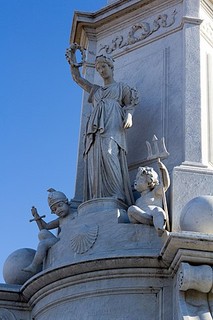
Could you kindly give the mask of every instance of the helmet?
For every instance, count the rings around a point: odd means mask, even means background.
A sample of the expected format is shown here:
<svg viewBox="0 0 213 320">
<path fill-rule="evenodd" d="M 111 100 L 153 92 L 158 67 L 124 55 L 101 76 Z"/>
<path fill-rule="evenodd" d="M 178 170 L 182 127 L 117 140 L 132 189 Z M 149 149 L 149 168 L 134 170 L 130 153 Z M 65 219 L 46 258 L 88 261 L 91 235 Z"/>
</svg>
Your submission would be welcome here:
<svg viewBox="0 0 213 320">
<path fill-rule="evenodd" d="M 49 192 L 48 199 L 48 203 L 50 208 L 55 204 L 61 201 L 68 203 L 68 200 L 64 193 L 63 193 L 52 188 L 51 188 L 47 190 Z"/>
</svg>

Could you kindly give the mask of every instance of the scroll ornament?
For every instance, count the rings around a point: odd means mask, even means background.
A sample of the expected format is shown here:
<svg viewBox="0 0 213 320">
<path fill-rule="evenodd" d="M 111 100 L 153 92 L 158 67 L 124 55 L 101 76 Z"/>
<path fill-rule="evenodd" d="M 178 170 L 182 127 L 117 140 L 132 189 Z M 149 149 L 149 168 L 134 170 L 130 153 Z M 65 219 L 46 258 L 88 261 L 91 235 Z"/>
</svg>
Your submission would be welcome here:
<svg viewBox="0 0 213 320">
<path fill-rule="evenodd" d="M 207 265 L 205 265 L 193 266 L 187 263 L 182 263 L 178 275 L 178 280 L 179 290 L 184 291 L 186 291 L 192 289 L 206 293 L 210 292 L 213 286 L 213 271 L 211 266 Z"/>
<path fill-rule="evenodd" d="M 114 51 L 118 49 L 121 49 L 129 45 L 132 45 L 147 38 L 157 31 L 161 28 L 168 28 L 174 24 L 175 22 L 175 17 L 178 11 L 174 10 L 170 17 L 166 14 L 162 14 L 158 15 L 156 19 L 151 23 L 146 22 L 138 23 L 132 26 L 126 38 L 125 37 L 121 35 L 117 35 L 111 42 L 111 44 L 101 45 L 99 52 L 104 51 L 108 54 L 110 54 Z"/>
<path fill-rule="evenodd" d="M 185 320 L 183 319 L 192 320 L 204 320 L 213 320 L 213 272 L 212 267 L 208 265 L 203 265 L 195 266 L 185 262 L 180 265 L 177 277 L 177 294 L 178 320 Z"/>
</svg>

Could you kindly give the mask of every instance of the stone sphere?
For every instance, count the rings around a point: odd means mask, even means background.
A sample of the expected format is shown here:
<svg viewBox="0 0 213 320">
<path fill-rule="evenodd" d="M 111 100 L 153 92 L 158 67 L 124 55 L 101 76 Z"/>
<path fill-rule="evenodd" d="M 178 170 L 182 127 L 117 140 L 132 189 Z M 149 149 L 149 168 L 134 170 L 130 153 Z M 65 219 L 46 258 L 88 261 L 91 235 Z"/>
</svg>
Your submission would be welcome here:
<svg viewBox="0 0 213 320">
<path fill-rule="evenodd" d="M 27 280 L 33 276 L 34 274 L 22 270 L 24 268 L 31 264 L 32 261 L 36 252 L 34 249 L 27 248 L 23 248 L 15 251 L 9 255 L 4 264 L 3 269 L 3 276 L 6 284 L 15 284 L 20 285 L 24 284 Z"/>
<path fill-rule="evenodd" d="M 195 198 L 194 198 L 185 205 L 181 213 L 180 220 L 180 226 L 182 231 L 189 231 L 205 233 L 213 234 L 213 196 L 200 196 Z"/>
</svg>

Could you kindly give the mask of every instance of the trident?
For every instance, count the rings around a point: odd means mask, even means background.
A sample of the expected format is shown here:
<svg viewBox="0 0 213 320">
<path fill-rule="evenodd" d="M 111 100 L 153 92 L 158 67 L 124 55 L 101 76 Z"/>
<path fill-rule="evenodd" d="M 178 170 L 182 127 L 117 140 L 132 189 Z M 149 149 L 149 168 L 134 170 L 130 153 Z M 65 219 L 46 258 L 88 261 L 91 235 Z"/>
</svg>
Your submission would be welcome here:
<svg viewBox="0 0 213 320">
<path fill-rule="evenodd" d="M 162 159 L 166 158 L 170 155 L 169 154 L 167 150 L 165 145 L 165 141 L 164 137 L 159 141 L 155 134 L 152 139 L 153 145 L 153 151 L 151 145 L 147 140 L 146 143 L 148 151 L 148 155 L 147 160 Z M 154 154 L 153 152 L 154 149 Z"/>
<path fill-rule="evenodd" d="M 146 143 L 148 151 L 148 155 L 147 160 L 157 160 L 158 163 L 161 160 L 159 159 L 164 159 L 168 157 L 169 156 L 169 152 L 167 150 L 165 144 L 165 140 L 163 136 L 160 141 L 158 139 L 155 134 L 152 139 L 153 149 L 150 142 L 146 141 Z M 164 211 L 165 211 L 167 223 L 167 228 L 169 232 L 170 230 L 170 225 L 169 220 L 168 209 L 165 192 L 164 187 L 163 188 L 163 193 L 162 198 Z M 160 172 L 161 179 L 163 182 L 163 178 L 161 170 L 159 170 Z"/>
</svg>

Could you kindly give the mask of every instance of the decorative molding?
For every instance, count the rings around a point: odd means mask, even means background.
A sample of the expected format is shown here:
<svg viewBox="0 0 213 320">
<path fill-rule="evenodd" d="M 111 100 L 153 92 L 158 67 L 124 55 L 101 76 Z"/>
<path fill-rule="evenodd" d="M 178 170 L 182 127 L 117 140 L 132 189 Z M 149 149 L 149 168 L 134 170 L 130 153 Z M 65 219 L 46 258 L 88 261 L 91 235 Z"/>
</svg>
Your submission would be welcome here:
<svg viewBox="0 0 213 320">
<path fill-rule="evenodd" d="M 200 320 L 204 319 L 203 317 L 204 313 L 206 319 L 212 319 L 212 311 L 210 307 L 209 300 L 211 294 L 213 283 L 213 271 L 211 266 L 207 265 L 203 265 L 195 266 L 188 263 L 183 262 L 180 266 L 177 277 L 177 306 L 178 320 L 186 319 L 191 320 L 195 319 Z"/>
<path fill-rule="evenodd" d="M 162 320 L 163 311 L 162 313 L 163 305 L 163 290 L 158 287 L 145 288 L 142 286 L 133 287 L 131 286 L 126 287 L 125 285 L 116 288 L 110 287 L 107 284 L 105 288 L 99 288 L 91 289 L 89 285 L 85 286 L 86 285 L 77 287 L 74 294 L 70 289 L 69 293 L 66 289 L 66 294 L 62 295 L 59 298 L 57 295 L 56 299 L 49 300 L 44 307 L 41 303 L 36 310 L 35 318 L 36 318 L 42 315 L 43 316 L 48 313 L 49 310 L 53 308 L 57 308 L 64 305 L 65 303 L 72 304 L 73 301 L 78 300 L 87 299 L 91 299 L 95 297 L 107 296 L 109 298 L 110 296 L 114 297 L 120 295 L 126 296 L 131 295 L 140 295 L 140 297 L 150 296 L 154 298 L 156 305 L 156 309 L 158 308 L 157 320 Z M 100 319 L 100 314 L 95 317 L 95 319 Z M 109 281 L 110 284 L 110 279 L 106 279 Z M 89 281 L 85 283 L 91 283 Z M 106 280 L 102 278 L 103 281 Z M 64 288 L 59 289 L 63 290 Z"/>
<path fill-rule="evenodd" d="M 162 89 L 163 90 L 162 101 L 162 111 L 161 115 L 162 131 L 162 136 L 164 136 L 166 141 L 168 139 L 169 131 L 169 100 L 170 94 L 169 96 L 170 72 L 170 47 L 166 47 L 164 50 L 163 55 L 163 71 L 164 85 Z"/>
<path fill-rule="evenodd" d="M 206 59 L 207 61 L 207 94 L 208 114 L 208 128 L 209 156 L 209 162 L 212 166 L 213 164 L 213 95 L 212 91 L 213 79 L 213 59 L 212 55 L 208 54 L 207 55 Z M 212 36 L 213 38 L 213 34 L 212 32 Z"/>
<path fill-rule="evenodd" d="M 213 1 L 211 0 L 201 0 L 201 7 L 204 11 L 205 12 L 211 17 L 209 18 L 213 18 L 213 14 L 212 7 Z"/>
<path fill-rule="evenodd" d="M 3 320 L 17 320 L 17 319 L 12 312 L 4 308 L 0 308 L 0 319 Z"/>
<path fill-rule="evenodd" d="M 168 28 L 174 24 L 175 23 L 175 19 L 177 12 L 175 9 L 171 14 L 170 17 L 166 14 L 162 14 L 158 15 L 156 19 L 151 23 L 145 22 L 138 23 L 132 26 L 126 37 L 122 35 L 117 35 L 112 39 L 111 44 L 100 45 L 99 54 L 103 51 L 107 54 L 111 54 L 114 50 L 121 49 L 127 46 L 132 45 L 143 40 L 147 38 L 157 31 L 162 28 Z"/>
<path fill-rule="evenodd" d="M 182 26 L 183 28 L 184 24 L 201 25 L 203 21 L 203 19 L 201 19 L 189 16 L 183 16 L 182 21 Z"/>
<path fill-rule="evenodd" d="M 78 233 L 79 234 L 75 234 L 71 239 L 71 247 L 73 251 L 79 254 L 81 254 L 87 252 L 94 244 L 97 238 L 98 234 L 98 225 L 88 226 L 89 225 L 84 225 Z"/>
<path fill-rule="evenodd" d="M 210 45 L 213 45 L 213 24 L 209 22 L 206 22 L 205 19 L 201 25 L 201 30 L 202 34 L 206 39 L 208 41 L 212 44 Z"/>
<path fill-rule="evenodd" d="M 179 290 L 184 291 L 186 291 L 192 289 L 205 293 L 207 293 L 211 291 L 213 284 L 213 274 L 212 267 L 208 265 L 205 265 L 193 266 L 188 263 L 181 263 L 181 266 L 179 270 L 178 277 L 178 284 Z"/>
</svg>

